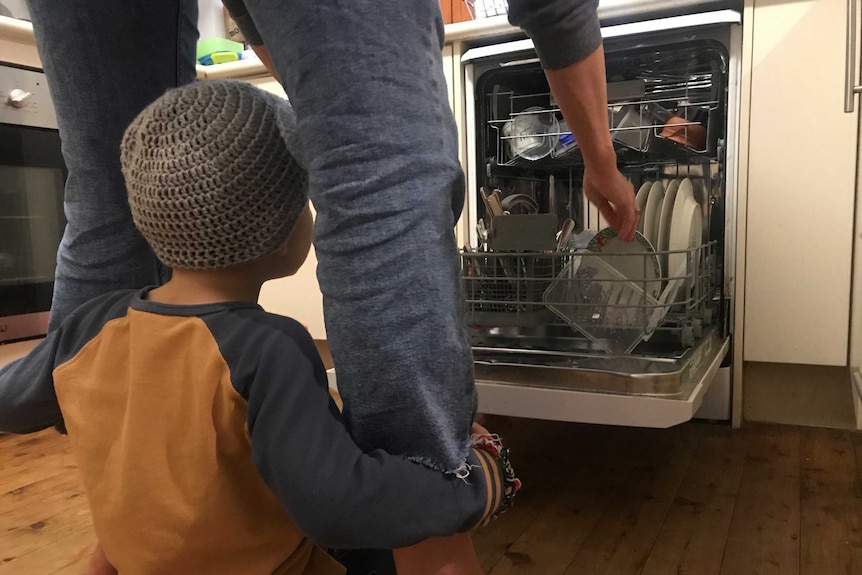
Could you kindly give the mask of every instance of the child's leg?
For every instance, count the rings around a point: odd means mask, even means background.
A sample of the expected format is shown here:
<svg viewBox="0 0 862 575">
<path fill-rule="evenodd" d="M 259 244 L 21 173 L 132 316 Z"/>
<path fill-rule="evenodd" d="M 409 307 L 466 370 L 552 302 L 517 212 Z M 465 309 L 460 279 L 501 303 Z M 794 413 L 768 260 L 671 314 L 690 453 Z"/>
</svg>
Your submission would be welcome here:
<svg viewBox="0 0 862 575">
<path fill-rule="evenodd" d="M 429 539 L 407 548 L 395 549 L 394 554 L 398 575 L 484 575 L 473 546 L 470 534 L 464 533 L 446 537 Z"/>
</svg>

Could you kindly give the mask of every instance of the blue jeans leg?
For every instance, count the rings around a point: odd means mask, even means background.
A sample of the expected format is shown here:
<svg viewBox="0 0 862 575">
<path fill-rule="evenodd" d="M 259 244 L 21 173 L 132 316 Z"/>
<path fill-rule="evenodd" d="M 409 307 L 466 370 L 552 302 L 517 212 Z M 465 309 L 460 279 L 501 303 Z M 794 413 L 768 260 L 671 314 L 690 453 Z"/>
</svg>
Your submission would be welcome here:
<svg viewBox="0 0 862 575">
<path fill-rule="evenodd" d="M 454 227 L 464 196 L 464 177 L 457 158 L 457 135 L 442 68 L 443 27 L 438 0 L 246 0 L 246 5 L 267 46 L 298 116 L 298 131 L 309 176 L 310 196 L 318 212 L 314 239 L 328 335 L 351 433 L 363 449 L 382 448 L 452 472 L 463 467 L 475 401 L 471 354 L 463 322 L 464 306 L 458 279 L 459 266 Z"/>
<path fill-rule="evenodd" d="M 197 32 L 197 4 L 194 0 L 113 2 L 82 0 L 60 3 L 49 0 L 28 0 L 40 55 L 57 112 L 63 153 L 69 174 L 65 192 L 66 227 L 58 253 L 51 321 L 51 330 L 70 312 L 89 299 L 114 290 L 161 283 L 165 273 L 132 222 L 119 162 L 119 144 L 125 128 L 140 111 L 168 89 L 194 81 Z"/>
</svg>

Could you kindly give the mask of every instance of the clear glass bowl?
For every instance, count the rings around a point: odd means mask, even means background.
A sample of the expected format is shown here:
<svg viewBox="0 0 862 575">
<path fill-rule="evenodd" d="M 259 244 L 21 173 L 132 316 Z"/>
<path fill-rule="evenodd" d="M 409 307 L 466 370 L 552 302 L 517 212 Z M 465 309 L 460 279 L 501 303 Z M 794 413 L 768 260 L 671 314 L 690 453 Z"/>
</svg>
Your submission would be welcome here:
<svg viewBox="0 0 862 575">
<path fill-rule="evenodd" d="M 547 157 L 556 146 L 559 139 L 560 128 L 559 123 L 554 113 L 539 107 L 531 107 L 516 116 L 503 126 L 503 136 L 508 142 L 513 157 L 519 157 L 533 161 Z"/>
</svg>

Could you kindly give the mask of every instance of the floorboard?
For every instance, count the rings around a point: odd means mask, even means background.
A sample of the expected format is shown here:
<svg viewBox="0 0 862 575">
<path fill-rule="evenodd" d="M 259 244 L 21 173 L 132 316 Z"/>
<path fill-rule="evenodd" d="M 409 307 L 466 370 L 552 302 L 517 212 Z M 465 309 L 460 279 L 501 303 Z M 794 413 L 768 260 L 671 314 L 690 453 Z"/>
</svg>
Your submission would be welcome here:
<svg viewBox="0 0 862 575">
<path fill-rule="evenodd" d="M 736 432 L 722 425 L 694 422 L 668 430 L 629 429 L 484 416 L 482 423 L 504 437 L 525 485 L 515 508 L 473 536 L 481 563 L 489 575 L 857 575 L 862 571 L 862 435 L 850 431 L 754 424 Z M 0 436 L 0 575 L 81 575 L 95 541 L 89 510 L 67 439 L 51 431 L 25 436 Z"/>
</svg>

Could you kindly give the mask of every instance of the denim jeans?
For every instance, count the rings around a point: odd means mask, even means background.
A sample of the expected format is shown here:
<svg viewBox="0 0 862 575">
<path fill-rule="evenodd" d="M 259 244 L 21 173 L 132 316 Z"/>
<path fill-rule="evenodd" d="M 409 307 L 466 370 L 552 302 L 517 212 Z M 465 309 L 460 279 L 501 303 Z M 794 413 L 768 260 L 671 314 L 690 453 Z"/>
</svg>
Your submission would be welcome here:
<svg viewBox="0 0 862 575">
<path fill-rule="evenodd" d="M 81 304 L 106 292 L 161 283 L 165 272 L 132 222 L 119 162 L 119 144 L 125 128 L 142 109 L 169 88 L 195 81 L 195 45 L 197 38 L 197 2 L 193 0 L 178 2 L 104 2 L 92 0 L 59 3 L 48 0 L 27 0 L 40 54 L 56 110 L 68 176 L 65 193 L 66 228 L 58 253 L 50 326 L 53 330 L 63 318 Z"/>
<path fill-rule="evenodd" d="M 471 355 L 464 327 L 454 227 L 464 196 L 464 182 L 457 156 L 456 126 L 449 107 L 441 55 L 443 29 L 438 0 L 247 0 L 246 5 L 267 46 L 298 116 L 298 131 L 317 215 L 314 240 L 328 336 L 350 431 L 362 449 L 381 448 L 450 472 L 463 468 L 475 402 Z M 132 224 L 119 165 L 118 147 L 124 128 L 144 106 L 172 87 L 193 81 L 197 2 L 188 0 L 158 2 L 83 0 L 59 3 L 46 0 L 28 0 L 40 53 L 57 111 L 69 179 L 66 190 L 67 227 L 58 255 L 52 326 L 83 301 L 112 290 L 161 282 L 164 272 Z"/>
</svg>

